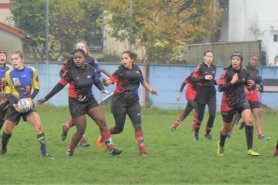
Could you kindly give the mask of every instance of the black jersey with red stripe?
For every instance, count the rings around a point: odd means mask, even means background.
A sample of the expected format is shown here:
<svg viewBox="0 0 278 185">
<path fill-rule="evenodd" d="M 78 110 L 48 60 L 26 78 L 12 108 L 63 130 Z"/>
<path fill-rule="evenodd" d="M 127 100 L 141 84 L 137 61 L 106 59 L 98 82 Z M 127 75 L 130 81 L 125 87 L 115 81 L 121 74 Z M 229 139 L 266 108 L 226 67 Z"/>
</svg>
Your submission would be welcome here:
<svg viewBox="0 0 278 185">
<path fill-rule="evenodd" d="M 219 80 L 218 83 L 218 88 L 220 92 L 223 92 L 222 96 L 221 107 L 221 111 L 225 111 L 229 110 L 235 105 L 241 102 L 247 101 L 245 91 L 244 89 L 244 85 L 247 85 L 247 81 L 250 79 L 250 75 L 247 73 L 246 69 L 242 68 L 242 70 L 236 70 L 231 67 L 227 67 L 229 68 L 225 68 L 221 75 Z M 233 84 L 232 85 L 231 81 L 235 73 L 239 74 L 238 75 L 238 81 Z"/>
<path fill-rule="evenodd" d="M 209 67 L 204 61 L 203 63 L 199 64 L 196 68 L 192 76 L 192 82 L 194 83 L 198 83 L 198 86 L 213 86 L 215 85 L 214 80 L 216 72 L 216 66 L 213 64 L 212 63 Z M 205 77 L 207 75 L 212 75 L 213 77 L 213 79 L 211 80 L 206 80 Z"/>
<path fill-rule="evenodd" d="M 87 97 L 93 97 L 92 90 L 92 88 L 93 84 L 97 84 L 100 80 L 94 68 L 90 65 L 85 64 L 85 68 L 83 69 L 78 68 L 74 65 L 70 66 L 70 68 L 66 70 L 63 74 L 62 78 L 60 79 L 60 83 L 65 86 L 67 84 L 69 84 L 68 91 L 69 97 L 74 98 L 81 100 Z"/>
<path fill-rule="evenodd" d="M 140 83 L 144 82 L 144 78 L 140 69 L 136 64 L 132 64 L 132 68 L 130 69 L 126 68 L 122 65 L 117 68 L 114 73 L 110 76 L 109 80 L 113 81 L 111 82 L 113 83 L 117 83 L 114 93 L 134 94 L 138 94 L 138 89 L 140 85 Z"/>
</svg>

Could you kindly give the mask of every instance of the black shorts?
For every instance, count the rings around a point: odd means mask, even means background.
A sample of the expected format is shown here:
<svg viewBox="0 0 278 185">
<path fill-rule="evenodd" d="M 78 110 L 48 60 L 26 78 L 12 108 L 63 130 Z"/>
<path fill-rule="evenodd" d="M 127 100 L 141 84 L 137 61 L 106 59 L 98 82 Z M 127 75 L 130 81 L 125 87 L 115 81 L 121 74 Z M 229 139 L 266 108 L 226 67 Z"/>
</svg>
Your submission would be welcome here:
<svg viewBox="0 0 278 185">
<path fill-rule="evenodd" d="M 88 97 L 81 101 L 77 99 L 68 97 L 70 98 L 68 100 L 69 104 L 69 108 L 70 112 L 72 118 L 74 118 L 87 114 L 88 111 L 92 108 L 99 106 L 98 102 L 96 101 L 94 97 Z"/>
<path fill-rule="evenodd" d="M 122 114 L 130 112 L 140 112 L 141 110 L 141 108 L 139 102 L 139 96 L 136 94 L 114 94 L 112 99 L 111 106 L 111 112 L 114 114 Z"/>
<path fill-rule="evenodd" d="M 240 116 L 242 112 L 246 109 L 250 109 L 249 103 L 247 101 L 245 102 L 241 102 L 235 105 L 228 111 L 221 111 L 222 118 L 225 123 L 231 123 L 233 119 L 233 117 L 236 113 L 237 112 Z"/>
<path fill-rule="evenodd" d="M 9 106 L 8 110 L 7 111 L 5 119 L 13 122 L 18 123 L 20 120 L 22 116 L 24 122 L 25 121 L 26 123 L 27 119 L 27 117 L 31 114 L 29 113 L 36 112 L 36 110 L 34 106 L 33 107 L 33 108 L 29 110 L 29 111 L 25 113 L 21 113 L 17 112 L 13 106 Z"/>
<path fill-rule="evenodd" d="M 256 101 L 249 101 L 249 104 L 251 109 L 260 108 L 260 102 Z"/>
<path fill-rule="evenodd" d="M 215 103 L 216 101 L 216 90 L 214 86 L 198 86 L 196 95 L 195 99 L 194 99 L 196 103 L 203 104 L 207 104 L 209 99 L 210 100 L 215 99 Z"/>
</svg>

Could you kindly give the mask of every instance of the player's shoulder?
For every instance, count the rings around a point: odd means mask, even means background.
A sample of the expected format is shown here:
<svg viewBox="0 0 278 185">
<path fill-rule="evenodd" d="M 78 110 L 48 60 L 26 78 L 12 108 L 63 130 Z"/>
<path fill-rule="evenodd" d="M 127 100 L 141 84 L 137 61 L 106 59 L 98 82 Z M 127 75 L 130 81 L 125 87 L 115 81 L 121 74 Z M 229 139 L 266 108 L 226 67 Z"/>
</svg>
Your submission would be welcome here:
<svg viewBox="0 0 278 185">
<path fill-rule="evenodd" d="M 203 62 L 198 64 L 197 65 L 195 69 L 194 72 L 197 72 L 201 67 L 204 63 Z"/>
</svg>

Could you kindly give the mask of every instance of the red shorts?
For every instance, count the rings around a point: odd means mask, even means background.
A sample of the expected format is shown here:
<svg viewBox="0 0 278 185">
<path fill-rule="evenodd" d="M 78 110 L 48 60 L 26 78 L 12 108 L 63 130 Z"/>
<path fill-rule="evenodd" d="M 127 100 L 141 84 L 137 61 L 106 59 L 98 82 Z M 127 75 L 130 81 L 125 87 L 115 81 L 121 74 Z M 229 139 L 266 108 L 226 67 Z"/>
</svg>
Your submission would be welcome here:
<svg viewBox="0 0 278 185">
<path fill-rule="evenodd" d="M 251 102 L 257 101 L 255 102 L 260 102 L 259 95 L 258 96 L 258 91 L 256 90 L 252 90 L 254 91 L 248 91 L 246 95 L 247 100 L 248 102 L 253 101 Z"/>
</svg>

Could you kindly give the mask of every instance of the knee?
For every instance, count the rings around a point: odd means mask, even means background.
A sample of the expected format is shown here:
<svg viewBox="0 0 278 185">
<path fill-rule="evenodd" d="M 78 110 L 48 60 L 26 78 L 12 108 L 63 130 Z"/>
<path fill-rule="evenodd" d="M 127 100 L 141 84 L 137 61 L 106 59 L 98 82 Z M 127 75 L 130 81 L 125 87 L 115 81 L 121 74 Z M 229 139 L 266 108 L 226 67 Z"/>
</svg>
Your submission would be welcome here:
<svg viewBox="0 0 278 185">
<path fill-rule="evenodd" d="M 244 120 L 246 125 L 248 126 L 252 126 L 253 125 L 253 121 L 252 118 L 249 118 Z"/>
<path fill-rule="evenodd" d="M 123 127 L 119 127 L 115 126 L 112 131 L 112 134 L 118 134 L 122 132 L 123 131 Z"/>
<path fill-rule="evenodd" d="M 79 135 L 83 135 L 85 132 L 85 128 L 77 128 L 77 131 L 76 131 Z"/>
</svg>

